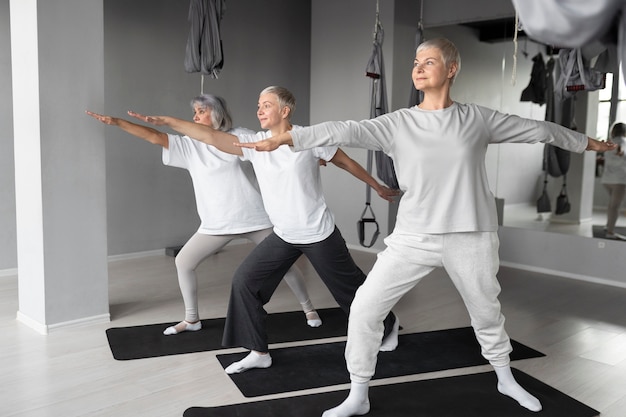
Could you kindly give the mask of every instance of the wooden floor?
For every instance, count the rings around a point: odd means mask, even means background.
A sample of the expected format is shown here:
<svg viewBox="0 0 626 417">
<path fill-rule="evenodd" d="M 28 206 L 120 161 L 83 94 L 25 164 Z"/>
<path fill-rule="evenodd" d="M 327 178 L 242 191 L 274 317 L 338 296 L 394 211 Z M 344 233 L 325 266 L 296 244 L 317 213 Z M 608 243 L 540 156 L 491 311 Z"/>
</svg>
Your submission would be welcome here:
<svg viewBox="0 0 626 417">
<path fill-rule="evenodd" d="M 17 277 L 0 277 L 0 415 L 4 417 L 142 416 L 161 417 L 181 416 L 185 409 L 192 406 L 212 406 L 256 400 L 243 397 L 220 366 L 213 352 L 207 352 L 129 361 L 117 361 L 112 358 L 105 335 L 106 328 L 182 320 L 183 308 L 177 284 L 173 259 L 164 255 L 110 262 L 110 301 L 111 323 L 55 330 L 46 336 L 38 334 L 15 319 L 17 308 Z M 500 298 L 507 321 L 506 326 L 512 338 L 544 353 L 547 357 L 513 362 L 514 366 L 601 412 L 603 417 L 624 417 L 626 408 L 626 289 L 605 286 L 505 268 L 499 274 L 503 290 Z M 438 270 L 425 279 L 402 300 L 395 309 L 406 333 L 467 326 L 469 322 L 464 306 L 444 271 Z M 199 267 L 201 318 L 225 316 L 231 273 L 251 247 L 245 244 L 230 246 Z M 305 261 L 298 262 L 306 274 L 311 297 L 318 308 L 335 306 L 328 292 Z M 297 310 L 300 306 L 283 283 L 266 309 L 271 312 Z M 431 378 L 489 370 L 487 366 L 376 381 L 371 385 Z M 373 254 L 353 250 L 354 259 L 367 272 L 375 260 Z M 343 385 L 324 389 L 304 391 L 299 394 L 347 388 Z M 295 394 L 264 397 L 271 398 Z"/>
</svg>

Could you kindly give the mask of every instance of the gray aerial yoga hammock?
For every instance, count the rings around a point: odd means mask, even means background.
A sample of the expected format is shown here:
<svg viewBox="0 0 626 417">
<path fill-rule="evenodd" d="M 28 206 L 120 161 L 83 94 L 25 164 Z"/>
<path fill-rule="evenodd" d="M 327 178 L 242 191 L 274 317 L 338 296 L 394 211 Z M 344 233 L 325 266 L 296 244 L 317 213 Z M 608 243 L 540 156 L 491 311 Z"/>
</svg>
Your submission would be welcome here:
<svg viewBox="0 0 626 417">
<path fill-rule="evenodd" d="M 225 0 L 191 0 L 190 5 L 188 19 L 191 25 L 186 47 L 186 52 L 184 62 L 185 70 L 190 73 L 199 72 L 203 75 L 208 75 L 216 79 L 223 66 L 224 61 L 220 31 L 220 23 L 225 11 Z"/>
<path fill-rule="evenodd" d="M 384 37 L 384 32 L 379 20 L 377 10 L 373 44 L 373 50 L 366 69 L 366 76 L 372 78 L 371 87 L 370 118 L 374 118 L 379 116 L 388 112 L 388 108 L 382 45 Z M 368 151 L 368 172 L 371 172 L 371 163 L 372 155 L 375 154 L 376 160 L 377 175 L 388 187 L 395 189 L 399 188 L 394 168 L 392 159 L 387 155 L 381 151 Z"/>
<path fill-rule="evenodd" d="M 376 18 L 373 37 L 373 50 L 368 62 L 366 70 L 366 76 L 372 78 L 371 87 L 370 118 L 374 118 L 383 114 L 387 113 L 388 109 L 384 70 L 384 65 L 382 49 L 382 45 L 384 34 L 379 18 L 378 1 L 377 3 Z M 365 207 L 357 224 L 357 228 L 359 239 L 361 245 L 368 248 L 373 246 L 380 232 L 379 226 L 374 213 L 371 207 L 371 187 L 366 184 L 366 200 Z M 376 151 L 368 150 L 367 155 L 367 172 L 371 174 L 374 155 L 376 156 L 376 160 L 377 176 L 390 188 L 397 189 L 398 185 L 393 163 L 390 157 L 381 151 Z M 375 224 L 375 230 L 369 243 L 365 243 L 365 226 L 369 223 Z M 366 218 L 368 210 L 372 216 Z"/>
</svg>

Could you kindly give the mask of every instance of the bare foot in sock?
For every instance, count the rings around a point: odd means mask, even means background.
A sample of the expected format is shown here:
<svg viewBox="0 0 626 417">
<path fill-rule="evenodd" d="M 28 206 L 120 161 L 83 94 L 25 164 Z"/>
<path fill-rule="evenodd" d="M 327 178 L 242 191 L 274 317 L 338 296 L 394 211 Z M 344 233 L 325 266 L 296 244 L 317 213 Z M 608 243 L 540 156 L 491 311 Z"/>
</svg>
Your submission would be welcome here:
<svg viewBox="0 0 626 417">
<path fill-rule="evenodd" d="M 309 311 L 305 313 L 307 321 L 307 324 L 311 327 L 319 327 L 322 325 L 322 321 L 318 313 L 314 310 L 313 311 Z"/>
<path fill-rule="evenodd" d="M 503 368 L 495 367 L 494 368 L 498 377 L 497 389 L 502 394 L 510 397 L 518 402 L 523 407 L 531 411 L 537 412 L 542 410 L 542 406 L 539 400 L 520 386 L 514 378 L 509 367 L 501 367 Z"/>
<path fill-rule="evenodd" d="M 370 406 L 366 385 L 364 393 L 362 390 L 354 390 L 354 384 L 349 395 L 340 405 L 331 409 L 325 411 L 322 415 L 322 417 L 345 417 L 365 415 L 370 411 Z"/>
<path fill-rule="evenodd" d="M 272 363 L 272 359 L 269 353 L 262 354 L 254 351 L 250 351 L 250 353 L 243 359 L 228 366 L 225 370 L 226 373 L 229 374 L 241 373 L 251 369 L 258 368 L 266 368 L 270 367 Z"/>
<path fill-rule="evenodd" d="M 384 338 L 380 347 L 378 351 L 384 352 L 393 351 L 397 348 L 398 344 L 398 336 L 400 323 L 399 318 L 395 315 L 395 320 L 391 332 Z"/>
<path fill-rule="evenodd" d="M 174 326 L 171 326 L 165 329 L 163 333 L 165 335 L 174 335 L 186 331 L 199 331 L 202 327 L 201 321 L 191 323 L 186 321 L 183 321 Z"/>
</svg>

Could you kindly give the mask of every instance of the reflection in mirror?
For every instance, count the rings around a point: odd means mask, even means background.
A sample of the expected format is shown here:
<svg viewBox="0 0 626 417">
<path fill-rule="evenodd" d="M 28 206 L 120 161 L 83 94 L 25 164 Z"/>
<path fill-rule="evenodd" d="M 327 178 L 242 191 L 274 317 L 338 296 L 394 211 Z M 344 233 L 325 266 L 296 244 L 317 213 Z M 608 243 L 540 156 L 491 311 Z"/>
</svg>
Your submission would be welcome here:
<svg viewBox="0 0 626 417">
<path fill-rule="evenodd" d="M 487 170 L 491 188 L 497 199 L 504 202 L 502 225 L 506 227 L 525 228 L 592 237 L 594 225 L 604 225 L 606 221 L 606 203 L 596 197 L 603 193 L 606 201 L 606 192 L 595 177 L 596 167 L 596 156 L 589 152 L 573 155 L 567 179 L 567 190 L 572 206 L 571 214 L 555 215 L 556 201 L 563 183 L 563 178 L 548 178 L 548 193 L 552 209 L 551 213 L 537 213 L 537 200 L 541 194 L 544 182 L 543 159 L 544 144 L 525 145 L 503 144 L 490 146 L 487 153 Z M 521 31 L 515 44 L 513 37 L 514 20 L 510 19 L 497 25 L 489 24 L 489 37 L 485 36 L 486 31 L 480 23 L 427 28 L 424 33 L 426 38 L 442 36 L 452 40 L 460 50 L 462 59 L 461 71 L 452 88 L 452 99 L 461 102 L 471 102 L 509 113 L 537 120 L 545 120 L 546 106 L 527 101 L 521 101 L 522 92 L 529 86 L 534 58 L 539 55 L 546 63 L 551 56 L 557 61 L 558 55 L 551 48 L 528 39 Z M 580 92 L 576 94 L 575 101 L 576 110 L 574 120 L 578 129 L 598 138 L 606 138 L 609 122 L 607 116 L 610 108 L 611 74 L 607 74 L 607 88 L 600 92 Z M 626 226 L 626 217 L 623 212 L 617 226 Z M 619 108 L 621 116 L 626 121 L 626 105 Z M 497 30 L 502 32 L 498 37 Z"/>
<path fill-rule="evenodd" d="M 626 90 L 621 70 L 615 74 L 607 73 L 607 78 L 606 87 L 599 91 L 598 110 L 597 137 L 604 139 L 610 139 L 617 143 L 619 139 L 611 138 L 611 128 L 616 123 L 626 123 Z M 608 217 L 609 203 L 609 192 L 603 183 L 602 178 L 605 173 L 606 163 L 605 155 L 599 154 L 596 161 L 594 196 L 594 211 L 600 219 L 596 222 L 594 218 L 594 225 L 602 226 L 602 228 L 597 227 L 593 234 L 601 237 L 605 237 L 605 229 Z M 618 237 L 626 235 L 626 202 L 622 201 L 620 206 L 617 211 L 617 221 L 615 231 Z M 620 165 L 626 164 L 625 158 Z M 617 158 L 618 164 L 621 159 Z"/>
</svg>

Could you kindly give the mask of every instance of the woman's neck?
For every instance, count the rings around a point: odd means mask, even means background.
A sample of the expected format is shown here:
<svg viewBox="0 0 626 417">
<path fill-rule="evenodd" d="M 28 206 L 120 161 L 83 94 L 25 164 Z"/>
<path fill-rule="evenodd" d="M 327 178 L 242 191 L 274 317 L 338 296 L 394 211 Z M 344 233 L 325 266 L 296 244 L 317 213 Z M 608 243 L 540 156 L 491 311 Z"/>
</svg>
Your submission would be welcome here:
<svg viewBox="0 0 626 417">
<path fill-rule="evenodd" d="M 454 103 L 449 94 L 450 90 L 449 85 L 444 87 L 435 89 L 426 89 L 424 92 L 424 97 L 422 102 L 417 106 L 421 109 L 426 110 L 440 110 L 451 106 Z"/>
<path fill-rule="evenodd" d="M 272 136 L 276 136 L 280 134 L 291 130 L 293 126 L 292 125 L 289 121 L 284 121 L 277 125 L 270 128 L 269 131 L 271 132 Z"/>
</svg>

